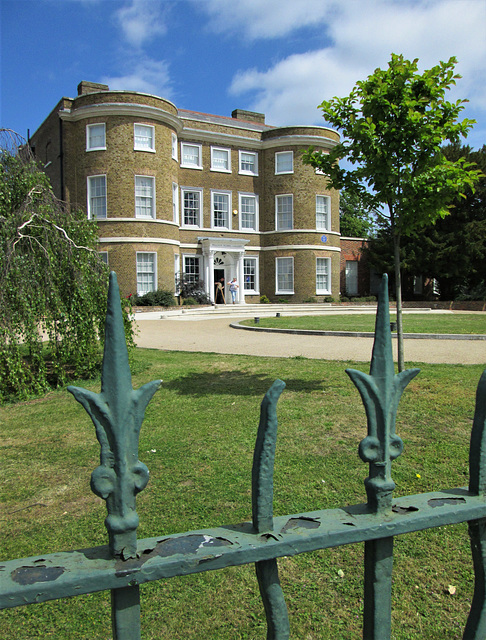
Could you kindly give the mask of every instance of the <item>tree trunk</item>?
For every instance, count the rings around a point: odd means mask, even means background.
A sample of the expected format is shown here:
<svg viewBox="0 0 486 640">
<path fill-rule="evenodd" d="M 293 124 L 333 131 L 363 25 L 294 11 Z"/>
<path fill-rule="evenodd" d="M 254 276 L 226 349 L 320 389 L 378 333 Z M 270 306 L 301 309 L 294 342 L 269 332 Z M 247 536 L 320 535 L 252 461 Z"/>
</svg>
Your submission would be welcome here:
<svg viewBox="0 0 486 640">
<path fill-rule="evenodd" d="M 402 312 L 401 272 L 400 257 L 400 234 L 396 232 L 393 235 L 394 255 L 395 277 L 396 306 L 397 320 L 397 332 L 398 354 L 398 370 L 399 372 L 403 371 L 405 367 L 404 362 L 404 346 L 403 335 Z"/>
</svg>

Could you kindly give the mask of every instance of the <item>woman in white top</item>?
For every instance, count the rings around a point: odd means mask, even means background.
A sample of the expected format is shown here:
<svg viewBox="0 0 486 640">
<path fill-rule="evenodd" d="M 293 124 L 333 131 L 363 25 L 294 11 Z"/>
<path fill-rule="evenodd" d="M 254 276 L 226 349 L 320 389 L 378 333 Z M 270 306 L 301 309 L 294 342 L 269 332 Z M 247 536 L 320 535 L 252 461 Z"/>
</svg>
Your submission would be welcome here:
<svg viewBox="0 0 486 640">
<path fill-rule="evenodd" d="M 237 283 L 236 278 L 233 278 L 229 285 L 229 289 L 232 297 L 232 303 L 235 304 L 237 290 L 239 286 Z"/>
</svg>

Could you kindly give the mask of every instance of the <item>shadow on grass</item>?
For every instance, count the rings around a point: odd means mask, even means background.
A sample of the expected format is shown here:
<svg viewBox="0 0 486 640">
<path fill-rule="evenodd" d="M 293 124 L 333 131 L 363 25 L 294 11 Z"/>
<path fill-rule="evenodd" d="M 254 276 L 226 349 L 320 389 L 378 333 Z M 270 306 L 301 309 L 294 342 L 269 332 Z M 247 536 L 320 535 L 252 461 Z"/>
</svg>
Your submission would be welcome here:
<svg viewBox="0 0 486 640">
<path fill-rule="evenodd" d="M 263 396 L 271 386 L 276 378 L 271 377 L 256 373 L 251 373 L 240 371 L 229 370 L 217 372 L 191 373 L 186 376 L 182 376 L 167 383 L 164 387 L 177 393 L 183 395 L 201 396 L 208 395 L 220 395 Z M 285 378 L 286 390 L 297 392 L 310 392 L 324 389 L 324 384 L 322 380 L 309 380 Z"/>
</svg>

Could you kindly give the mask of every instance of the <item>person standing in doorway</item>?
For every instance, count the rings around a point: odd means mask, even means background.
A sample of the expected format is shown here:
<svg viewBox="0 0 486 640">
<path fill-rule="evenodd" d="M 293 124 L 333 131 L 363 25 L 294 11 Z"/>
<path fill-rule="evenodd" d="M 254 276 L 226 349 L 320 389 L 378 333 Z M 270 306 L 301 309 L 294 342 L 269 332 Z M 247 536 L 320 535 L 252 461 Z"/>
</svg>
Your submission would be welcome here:
<svg viewBox="0 0 486 640">
<path fill-rule="evenodd" d="M 231 294 L 232 299 L 232 303 L 235 304 L 236 298 L 236 294 L 239 287 L 239 286 L 235 277 L 234 277 L 230 283 L 229 285 L 229 289 Z"/>
<path fill-rule="evenodd" d="M 224 293 L 224 278 L 221 278 L 219 282 L 216 285 L 216 303 L 222 303 L 226 304 Z"/>
</svg>

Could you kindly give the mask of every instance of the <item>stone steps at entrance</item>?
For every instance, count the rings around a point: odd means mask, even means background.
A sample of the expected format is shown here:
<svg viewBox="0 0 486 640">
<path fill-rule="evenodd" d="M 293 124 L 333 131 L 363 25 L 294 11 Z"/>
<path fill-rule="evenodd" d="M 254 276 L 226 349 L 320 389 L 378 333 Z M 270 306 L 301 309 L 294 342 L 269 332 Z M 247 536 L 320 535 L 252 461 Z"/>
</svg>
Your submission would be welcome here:
<svg viewBox="0 0 486 640">
<path fill-rule="evenodd" d="M 232 304 L 201 307 L 182 307 L 175 309 L 160 309 L 152 311 L 145 310 L 141 311 L 137 310 L 134 315 L 137 321 L 148 319 L 161 319 L 166 318 L 189 319 L 217 317 L 265 317 L 274 316 L 278 313 L 289 316 L 307 315 L 361 313 L 376 313 L 376 305 L 361 305 L 340 306 L 329 303 L 309 304 Z M 405 309 L 403 313 L 426 313 L 431 312 L 431 308 L 419 308 L 415 309 Z"/>
</svg>

